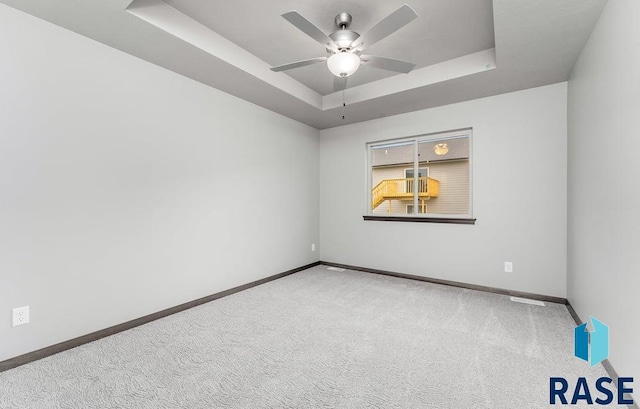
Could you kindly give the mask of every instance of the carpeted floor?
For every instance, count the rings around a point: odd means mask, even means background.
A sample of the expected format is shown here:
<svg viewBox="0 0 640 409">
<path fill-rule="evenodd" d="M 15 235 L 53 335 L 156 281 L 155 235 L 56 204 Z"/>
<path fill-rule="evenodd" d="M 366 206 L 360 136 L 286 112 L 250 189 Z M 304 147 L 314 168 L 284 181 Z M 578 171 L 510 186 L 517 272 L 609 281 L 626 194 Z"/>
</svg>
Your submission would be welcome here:
<svg viewBox="0 0 640 409">
<path fill-rule="evenodd" d="M 573 321 L 565 306 L 548 303 L 543 307 L 512 302 L 509 297 L 353 271 L 333 272 L 322 265 L 0 374 L 0 408 L 337 408 L 526 408 L 548 408 L 549 376 L 563 376 L 572 382 L 585 375 L 593 386 L 596 378 L 607 375 L 601 365 L 591 368 L 587 363 L 573 357 Z"/>
</svg>

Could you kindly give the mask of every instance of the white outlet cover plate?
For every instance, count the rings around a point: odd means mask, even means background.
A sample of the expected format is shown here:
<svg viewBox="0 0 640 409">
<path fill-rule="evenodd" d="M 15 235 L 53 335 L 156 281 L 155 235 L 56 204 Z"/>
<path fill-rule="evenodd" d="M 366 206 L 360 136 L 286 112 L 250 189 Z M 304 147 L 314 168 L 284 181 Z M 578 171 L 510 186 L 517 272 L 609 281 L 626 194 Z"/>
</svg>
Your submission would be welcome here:
<svg viewBox="0 0 640 409">
<path fill-rule="evenodd" d="M 23 306 L 25 307 L 14 308 L 12 311 L 12 326 L 17 326 L 27 324 L 30 322 L 29 306 Z"/>
<path fill-rule="evenodd" d="M 511 262 L 505 262 L 505 272 L 510 273 L 514 272 L 513 271 L 513 263 Z"/>
</svg>

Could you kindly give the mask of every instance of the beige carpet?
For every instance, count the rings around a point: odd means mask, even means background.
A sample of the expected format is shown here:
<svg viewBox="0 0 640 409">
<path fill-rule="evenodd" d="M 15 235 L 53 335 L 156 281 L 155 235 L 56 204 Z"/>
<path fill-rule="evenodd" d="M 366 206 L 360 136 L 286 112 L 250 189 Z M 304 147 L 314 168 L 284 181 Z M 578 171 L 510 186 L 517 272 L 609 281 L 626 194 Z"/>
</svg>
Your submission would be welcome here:
<svg viewBox="0 0 640 409">
<path fill-rule="evenodd" d="M 549 376 L 562 376 L 573 382 L 580 376 L 587 376 L 591 385 L 606 371 L 599 365 L 591 369 L 588 364 L 573 357 L 573 321 L 564 305 L 546 303 L 545 307 L 514 303 L 509 297 L 359 272 L 333 272 L 319 266 L 19 368 L 0 373 L 0 408 L 344 408 L 527 408 L 548 408 Z"/>
</svg>

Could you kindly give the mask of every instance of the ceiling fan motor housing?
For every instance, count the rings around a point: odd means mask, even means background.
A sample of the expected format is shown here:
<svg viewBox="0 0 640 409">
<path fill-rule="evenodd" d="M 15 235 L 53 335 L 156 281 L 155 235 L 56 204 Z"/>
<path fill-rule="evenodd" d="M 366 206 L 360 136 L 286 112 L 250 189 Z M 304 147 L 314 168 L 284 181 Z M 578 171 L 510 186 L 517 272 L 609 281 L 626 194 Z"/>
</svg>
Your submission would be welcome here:
<svg viewBox="0 0 640 409">
<path fill-rule="evenodd" d="M 344 29 L 333 32 L 329 36 L 338 46 L 339 50 L 350 50 L 352 43 L 360 37 L 359 33 L 349 30 Z"/>
<path fill-rule="evenodd" d="M 335 23 L 338 30 L 330 34 L 329 36 L 338 46 L 341 51 L 350 49 L 352 43 L 361 36 L 357 33 L 347 29 L 350 25 L 352 21 L 352 16 L 347 13 L 339 13 L 335 18 Z"/>
</svg>

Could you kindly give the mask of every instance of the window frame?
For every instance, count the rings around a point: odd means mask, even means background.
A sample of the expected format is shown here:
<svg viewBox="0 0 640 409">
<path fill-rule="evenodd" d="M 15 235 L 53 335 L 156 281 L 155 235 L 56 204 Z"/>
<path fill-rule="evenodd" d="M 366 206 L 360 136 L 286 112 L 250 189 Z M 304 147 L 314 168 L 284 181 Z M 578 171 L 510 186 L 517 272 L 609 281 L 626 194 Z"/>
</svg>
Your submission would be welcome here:
<svg viewBox="0 0 640 409">
<path fill-rule="evenodd" d="M 363 220 L 414 222 L 427 222 L 461 224 L 475 224 L 476 219 L 473 218 L 473 128 L 463 128 L 461 129 L 429 133 L 412 136 L 373 141 L 365 143 L 366 158 L 365 162 L 366 170 L 366 205 Z M 414 175 L 419 175 L 419 168 L 429 167 L 424 165 L 420 166 L 418 155 L 419 151 L 418 147 L 421 142 L 445 141 L 464 137 L 468 138 L 469 150 L 468 160 L 469 166 L 469 204 L 468 213 L 458 214 L 415 213 L 411 214 L 394 213 L 385 215 L 378 213 L 374 213 L 371 207 L 372 195 L 373 168 L 373 148 L 390 144 L 413 142 L 414 148 L 414 161 L 413 165 Z M 414 211 L 419 205 L 417 190 L 412 203 Z"/>
</svg>

